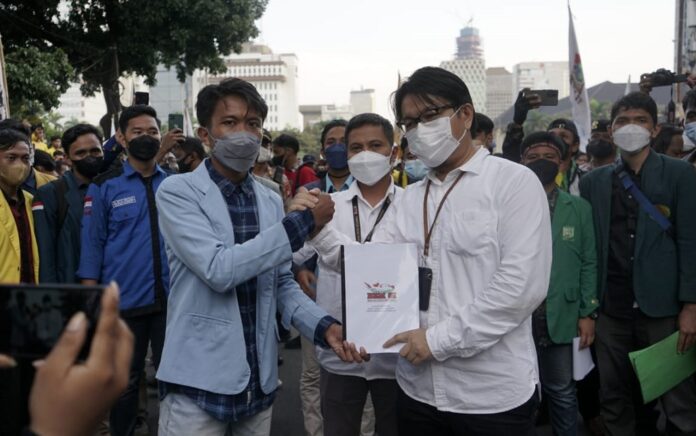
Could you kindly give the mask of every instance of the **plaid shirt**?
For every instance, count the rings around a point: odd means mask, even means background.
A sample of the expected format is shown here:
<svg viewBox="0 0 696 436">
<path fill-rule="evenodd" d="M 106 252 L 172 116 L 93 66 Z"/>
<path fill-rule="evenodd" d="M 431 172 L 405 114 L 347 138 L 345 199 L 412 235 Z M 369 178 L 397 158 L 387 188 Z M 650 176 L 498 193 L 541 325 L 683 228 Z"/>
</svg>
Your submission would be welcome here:
<svg viewBox="0 0 696 436">
<path fill-rule="evenodd" d="M 167 383 L 160 383 L 160 399 L 164 398 L 168 393 L 173 392 L 185 394 L 201 408 L 215 419 L 226 422 L 235 422 L 255 415 L 271 406 L 275 397 L 275 391 L 268 394 L 264 393 L 261 388 L 256 339 L 256 304 L 257 282 L 256 277 L 236 286 L 235 291 L 238 301 L 246 347 L 246 355 L 251 374 L 249 384 L 243 392 L 233 395 L 216 394 L 195 388 Z M 258 206 L 253 186 L 253 177 L 247 177 L 240 185 L 235 185 L 217 172 L 208 159 L 205 163 L 211 178 L 220 189 L 227 204 L 230 217 L 233 225 L 235 242 L 241 244 L 255 237 L 259 232 Z M 291 213 L 282 220 L 294 251 L 301 247 L 314 225 L 311 212 L 307 211 L 303 213 Z M 326 329 L 334 320 L 327 316 L 318 325 L 315 332 L 315 342 L 326 347 L 323 339 Z"/>
</svg>

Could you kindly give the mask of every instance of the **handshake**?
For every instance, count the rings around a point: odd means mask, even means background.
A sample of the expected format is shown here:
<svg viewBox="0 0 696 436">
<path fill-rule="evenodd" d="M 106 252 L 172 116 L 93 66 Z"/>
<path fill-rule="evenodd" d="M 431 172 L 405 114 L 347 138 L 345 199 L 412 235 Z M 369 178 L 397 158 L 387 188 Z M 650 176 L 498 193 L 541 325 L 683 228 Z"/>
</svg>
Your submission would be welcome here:
<svg viewBox="0 0 696 436">
<path fill-rule="evenodd" d="M 300 187 L 295 196 L 290 202 L 288 208 L 288 212 L 310 210 L 313 216 L 315 225 L 315 233 L 332 220 L 335 210 L 334 203 L 330 195 L 323 193 L 317 188 L 308 191 L 305 187 Z"/>
</svg>

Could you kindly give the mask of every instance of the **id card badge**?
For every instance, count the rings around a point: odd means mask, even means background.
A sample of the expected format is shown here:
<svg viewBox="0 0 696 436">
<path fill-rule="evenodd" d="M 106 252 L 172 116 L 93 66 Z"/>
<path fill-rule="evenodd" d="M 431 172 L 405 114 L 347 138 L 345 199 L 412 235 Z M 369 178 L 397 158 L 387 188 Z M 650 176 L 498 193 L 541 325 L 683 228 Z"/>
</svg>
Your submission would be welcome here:
<svg viewBox="0 0 696 436">
<path fill-rule="evenodd" d="M 419 283 L 419 311 L 428 311 L 432 284 L 433 272 L 431 268 L 427 266 L 427 258 L 421 256 L 421 260 L 418 273 Z"/>
</svg>

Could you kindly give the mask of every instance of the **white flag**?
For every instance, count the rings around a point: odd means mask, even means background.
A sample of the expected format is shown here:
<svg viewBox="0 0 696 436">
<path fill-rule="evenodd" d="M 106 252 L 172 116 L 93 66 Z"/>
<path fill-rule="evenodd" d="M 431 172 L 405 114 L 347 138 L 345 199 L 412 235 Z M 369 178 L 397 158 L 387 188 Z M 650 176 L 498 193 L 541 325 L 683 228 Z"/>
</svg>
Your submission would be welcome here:
<svg viewBox="0 0 696 436">
<path fill-rule="evenodd" d="M 0 39 L 0 121 L 10 117 L 9 106 L 9 98 L 7 90 L 6 70 L 5 65 L 4 53 L 2 45 L 1 36 Z"/>
<path fill-rule="evenodd" d="M 576 38 L 572 15 L 569 5 L 569 60 L 570 82 L 570 97 L 572 108 L 572 117 L 577 128 L 580 141 L 580 150 L 584 152 L 590 136 L 591 128 L 591 118 L 590 107 L 580 54 Z"/>
</svg>

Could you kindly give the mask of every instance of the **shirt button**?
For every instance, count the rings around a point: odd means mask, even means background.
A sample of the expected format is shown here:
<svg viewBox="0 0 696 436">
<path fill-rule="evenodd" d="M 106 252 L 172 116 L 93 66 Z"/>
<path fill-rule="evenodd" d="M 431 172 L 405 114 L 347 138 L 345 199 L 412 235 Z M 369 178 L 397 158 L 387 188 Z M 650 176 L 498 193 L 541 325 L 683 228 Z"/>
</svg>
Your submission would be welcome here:
<svg viewBox="0 0 696 436">
<path fill-rule="evenodd" d="M 635 238 L 635 235 L 634 234 L 630 234 L 630 238 L 633 239 Z"/>
</svg>

